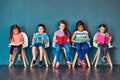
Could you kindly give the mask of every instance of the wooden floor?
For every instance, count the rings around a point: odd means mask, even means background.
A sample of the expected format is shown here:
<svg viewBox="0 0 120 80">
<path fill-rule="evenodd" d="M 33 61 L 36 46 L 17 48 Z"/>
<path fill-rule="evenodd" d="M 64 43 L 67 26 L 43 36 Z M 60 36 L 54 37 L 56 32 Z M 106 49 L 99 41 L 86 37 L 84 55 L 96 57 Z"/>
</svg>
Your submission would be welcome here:
<svg viewBox="0 0 120 80">
<path fill-rule="evenodd" d="M 77 67 L 77 66 L 74 68 L 69 68 L 66 66 L 60 66 L 60 68 L 61 69 L 57 70 L 51 67 L 50 65 L 47 69 L 44 65 L 43 67 L 36 66 L 32 68 L 29 67 L 25 68 L 23 67 L 25 66 L 19 65 L 20 66 L 16 65 L 14 67 L 8 68 L 8 66 L 6 65 L 1 65 L 0 68 L 0 80 L 120 80 L 120 65 L 114 65 L 113 68 L 111 68 L 107 66 L 103 65 L 105 66 L 98 66 L 97 68 L 91 67 L 92 68 L 87 68 L 83 69 L 82 67 Z"/>
</svg>

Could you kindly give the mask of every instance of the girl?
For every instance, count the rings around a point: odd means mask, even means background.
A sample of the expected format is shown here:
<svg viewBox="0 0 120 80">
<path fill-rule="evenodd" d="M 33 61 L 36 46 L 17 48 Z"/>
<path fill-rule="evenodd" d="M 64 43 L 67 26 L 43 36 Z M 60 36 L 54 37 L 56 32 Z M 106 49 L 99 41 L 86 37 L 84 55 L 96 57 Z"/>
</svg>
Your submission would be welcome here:
<svg viewBox="0 0 120 80">
<path fill-rule="evenodd" d="M 66 61 L 68 61 L 66 62 L 68 66 L 71 65 L 71 63 L 69 59 L 70 58 L 70 49 L 69 49 L 69 42 L 70 42 L 70 39 L 69 39 L 69 32 L 67 27 L 67 24 L 66 21 L 62 20 L 60 20 L 58 26 L 59 26 L 59 30 L 56 31 L 54 34 L 54 38 L 53 39 L 54 39 L 54 41 L 56 44 L 55 44 L 55 47 L 56 47 L 56 64 L 55 67 L 57 69 L 59 68 L 59 64 L 60 64 L 60 49 L 61 49 L 61 47 L 64 47 L 66 51 Z M 58 43 L 62 41 L 63 43 Z M 65 38 L 65 36 L 68 36 L 68 37 Z M 64 38 L 61 40 L 62 37 Z M 57 36 L 59 36 L 59 38 Z M 61 38 L 60 38 L 61 37 Z M 60 38 L 60 39 L 59 38 Z"/>
<path fill-rule="evenodd" d="M 100 26 L 99 24 L 99 31 L 95 34 L 94 38 L 94 42 L 93 43 L 97 44 L 98 47 L 100 47 L 100 52 L 103 52 L 102 62 L 106 62 L 106 55 L 108 51 L 108 47 L 110 47 L 110 48 L 114 46 L 111 46 L 110 42 L 112 37 L 111 38 L 110 33 L 107 33 L 107 28 L 105 24 L 101 24 Z"/>
<path fill-rule="evenodd" d="M 18 57 L 18 61 L 20 61 L 21 52 L 22 48 L 22 44 L 24 43 L 24 39 L 22 33 L 21 35 L 20 27 L 19 26 L 15 24 L 16 25 L 12 25 L 10 29 L 10 34 L 9 39 L 11 40 L 10 47 L 10 61 L 12 61 L 12 57 L 14 56 L 12 56 L 14 48 L 18 48 L 18 55 L 19 53 Z"/>
<path fill-rule="evenodd" d="M 74 33 L 73 33 L 71 41 L 74 43 L 74 47 L 75 47 L 78 53 L 79 58 L 78 61 L 78 65 L 82 65 L 84 69 L 86 67 L 86 63 L 84 61 L 85 55 L 87 52 L 89 47 L 88 43 L 90 39 L 89 40 L 88 32 L 86 31 L 84 23 L 82 21 L 79 21 L 76 23 L 76 27 Z M 81 49 L 82 48 L 84 49 Z"/>
<path fill-rule="evenodd" d="M 40 51 L 40 57 L 39 66 L 42 66 L 42 59 L 43 57 L 45 44 L 48 42 L 48 35 L 44 32 L 46 32 L 46 28 L 45 25 L 41 24 L 39 24 L 38 27 L 38 32 L 34 34 L 33 39 L 32 47 L 33 61 L 33 65 L 35 65 L 36 59 L 36 49 L 38 48 Z"/>
</svg>

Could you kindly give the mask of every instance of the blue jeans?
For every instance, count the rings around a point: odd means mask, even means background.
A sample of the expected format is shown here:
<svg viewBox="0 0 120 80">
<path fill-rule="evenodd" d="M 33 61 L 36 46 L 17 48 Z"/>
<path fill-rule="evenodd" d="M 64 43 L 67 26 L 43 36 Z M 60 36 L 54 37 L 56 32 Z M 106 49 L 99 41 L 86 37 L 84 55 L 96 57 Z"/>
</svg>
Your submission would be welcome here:
<svg viewBox="0 0 120 80">
<path fill-rule="evenodd" d="M 84 60 L 85 56 L 86 52 L 87 54 L 88 48 L 89 48 L 88 43 L 84 42 L 86 43 L 74 43 L 74 47 L 75 47 L 78 53 L 78 55 L 80 59 L 80 60 Z"/>
<path fill-rule="evenodd" d="M 56 49 L 56 62 L 60 62 L 60 53 L 61 47 L 64 47 L 66 51 L 66 61 L 69 61 L 70 55 L 70 49 L 68 44 L 62 44 L 64 45 L 57 44 L 55 45 Z"/>
</svg>

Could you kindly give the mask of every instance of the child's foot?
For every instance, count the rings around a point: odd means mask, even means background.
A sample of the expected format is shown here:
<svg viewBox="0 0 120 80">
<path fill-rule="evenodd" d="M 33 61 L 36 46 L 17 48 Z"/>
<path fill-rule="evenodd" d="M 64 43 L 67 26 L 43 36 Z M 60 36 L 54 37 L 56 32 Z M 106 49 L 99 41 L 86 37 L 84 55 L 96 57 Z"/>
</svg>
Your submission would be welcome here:
<svg viewBox="0 0 120 80">
<path fill-rule="evenodd" d="M 102 62 L 106 62 L 107 61 L 105 56 L 102 57 Z"/>
<path fill-rule="evenodd" d="M 69 66 L 70 68 L 72 63 L 69 61 L 67 61 L 68 68 Z"/>
<path fill-rule="evenodd" d="M 78 66 L 82 65 L 81 64 L 81 60 L 78 60 Z"/>
<path fill-rule="evenodd" d="M 81 64 L 83 68 L 86 68 L 86 64 L 83 60 L 81 63 Z"/>
<path fill-rule="evenodd" d="M 18 57 L 18 61 L 22 60 L 21 59 L 21 55 L 19 53 Z"/>
<path fill-rule="evenodd" d="M 42 63 L 42 61 L 39 61 L 39 65 L 40 67 L 43 66 Z"/>
<path fill-rule="evenodd" d="M 57 69 L 59 69 L 59 65 L 57 63 L 54 68 Z"/>
<path fill-rule="evenodd" d="M 35 66 L 36 60 L 33 60 L 33 66 Z"/>
</svg>

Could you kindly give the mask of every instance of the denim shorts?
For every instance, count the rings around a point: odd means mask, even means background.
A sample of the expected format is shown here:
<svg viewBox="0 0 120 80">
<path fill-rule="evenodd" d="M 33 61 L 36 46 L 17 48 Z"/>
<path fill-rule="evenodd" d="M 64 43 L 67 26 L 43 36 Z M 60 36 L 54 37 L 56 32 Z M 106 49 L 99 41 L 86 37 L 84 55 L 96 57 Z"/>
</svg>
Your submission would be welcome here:
<svg viewBox="0 0 120 80">
<path fill-rule="evenodd" d="M 41 43 L 36 43 L 32 45 L 36 47 L 38 47 L 36 48 L 43 47 L 44 49 L 45 45 L 46 44 Z"/>
</svg>

